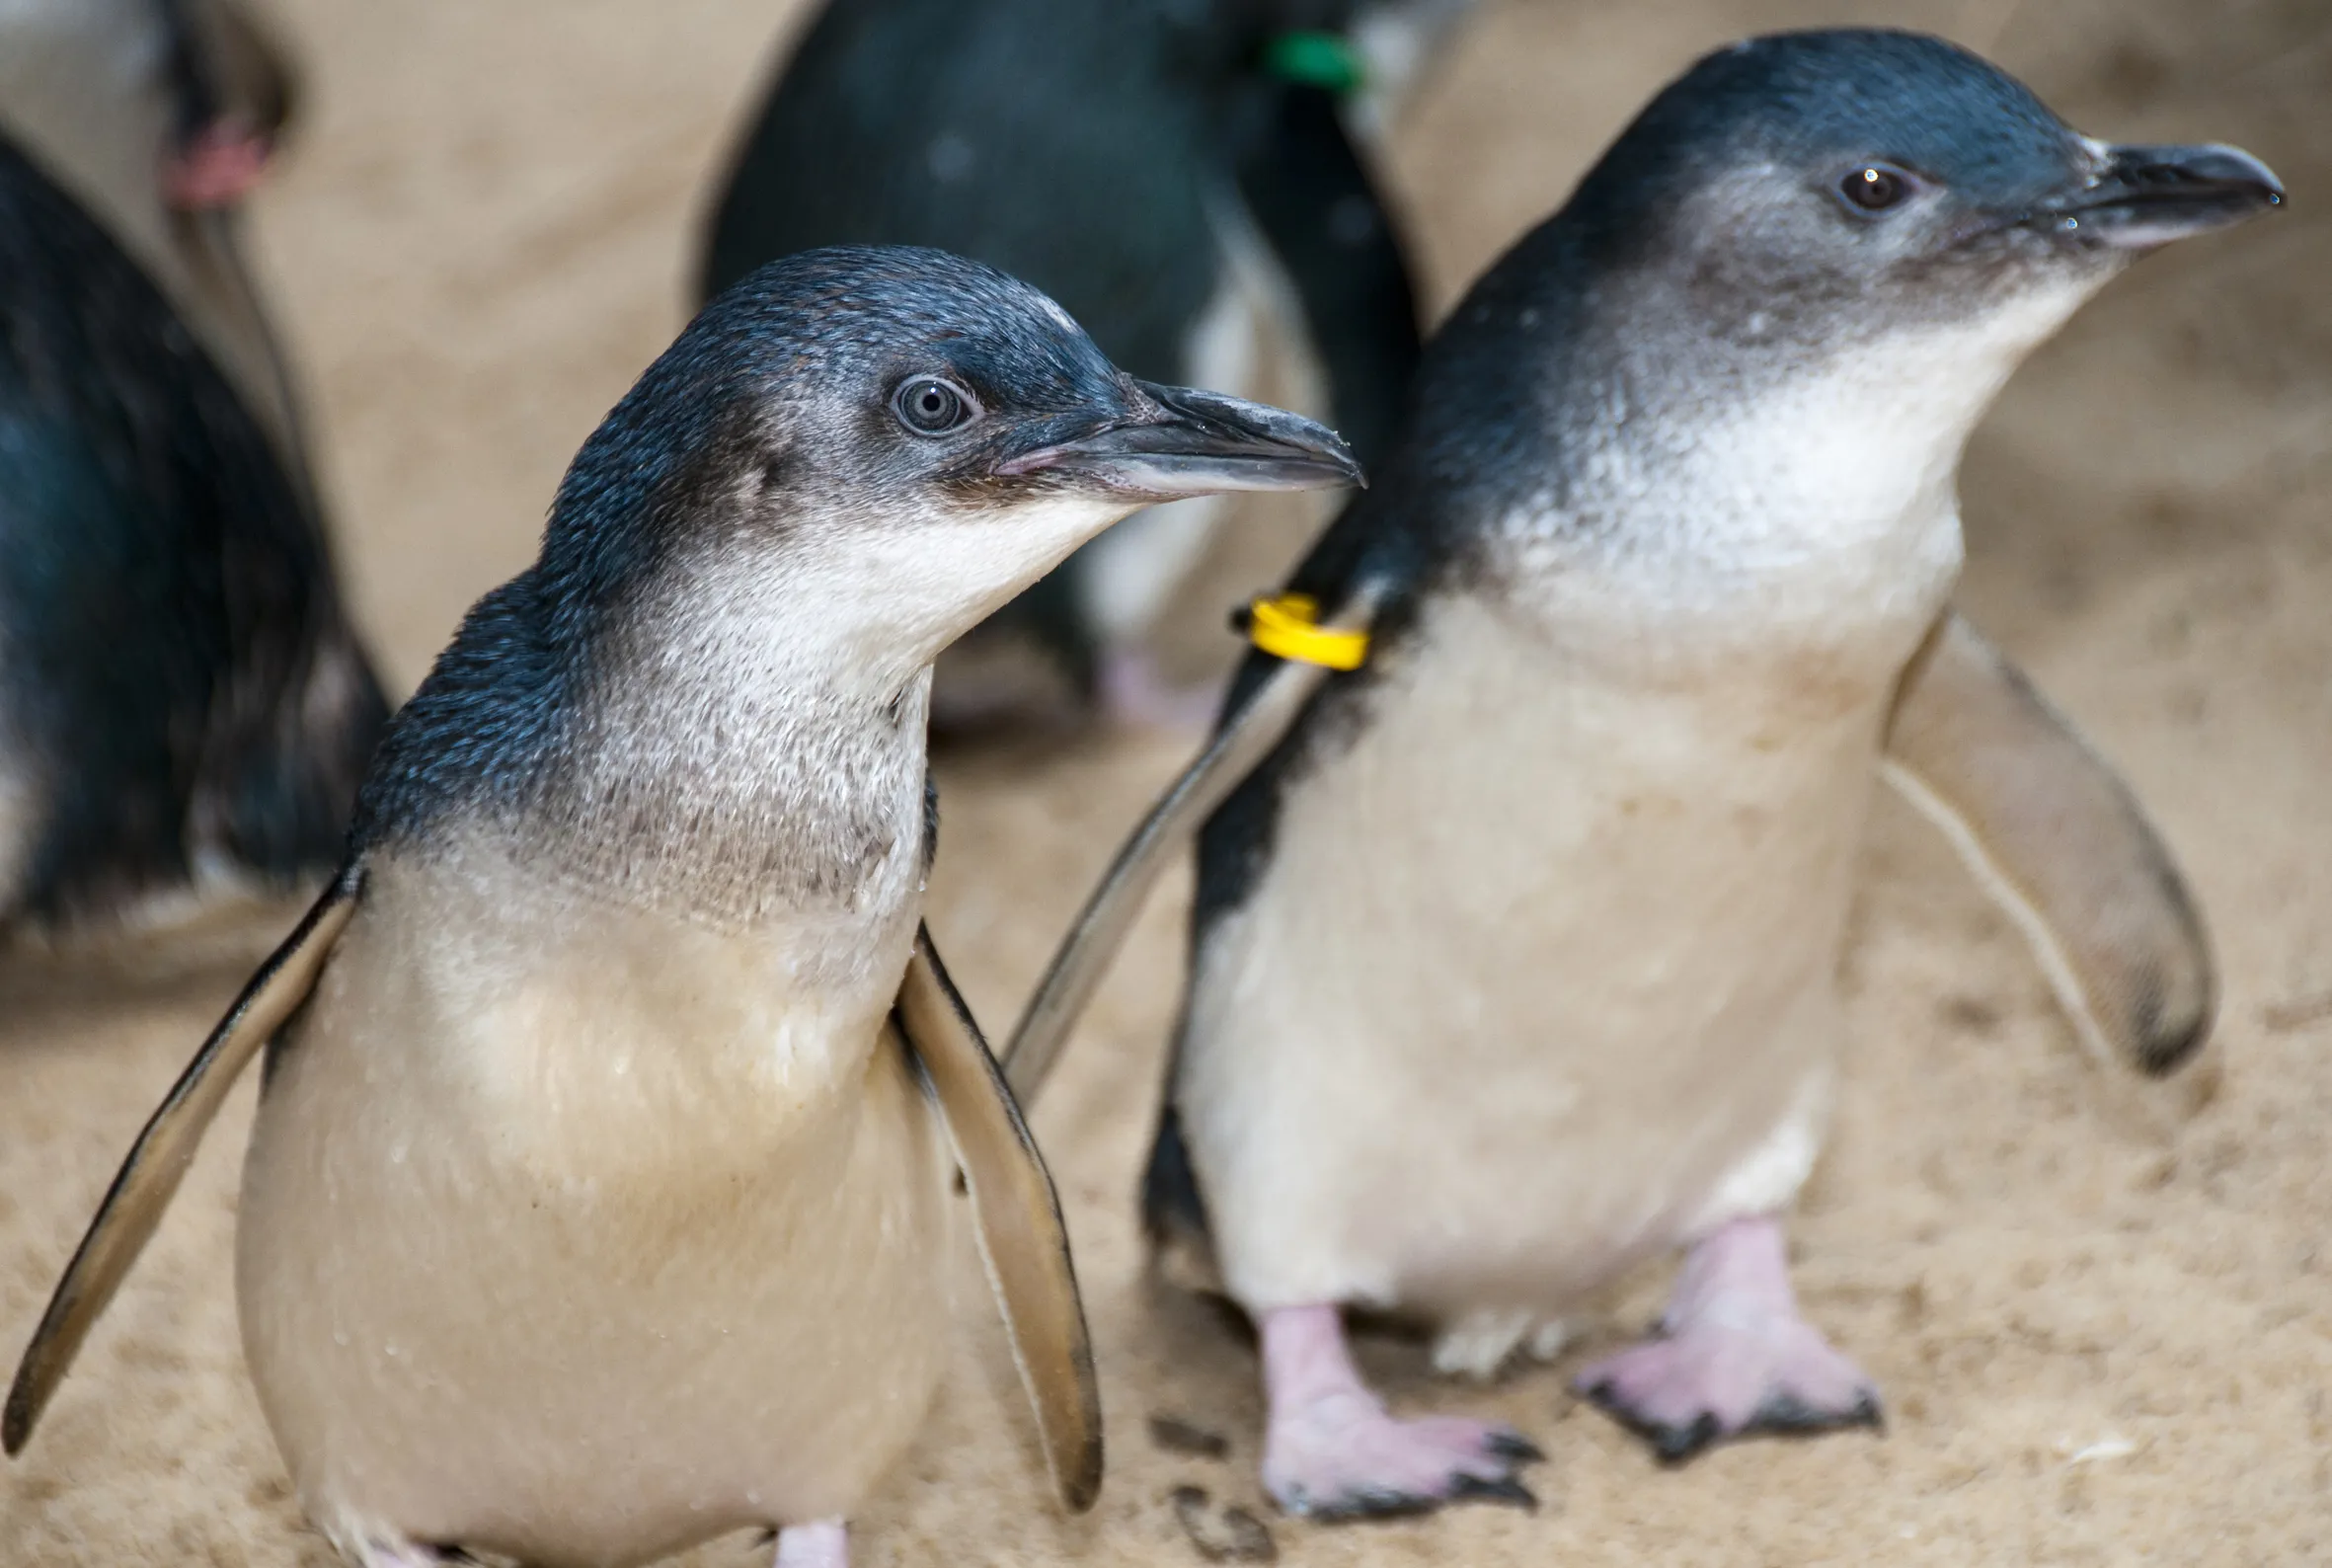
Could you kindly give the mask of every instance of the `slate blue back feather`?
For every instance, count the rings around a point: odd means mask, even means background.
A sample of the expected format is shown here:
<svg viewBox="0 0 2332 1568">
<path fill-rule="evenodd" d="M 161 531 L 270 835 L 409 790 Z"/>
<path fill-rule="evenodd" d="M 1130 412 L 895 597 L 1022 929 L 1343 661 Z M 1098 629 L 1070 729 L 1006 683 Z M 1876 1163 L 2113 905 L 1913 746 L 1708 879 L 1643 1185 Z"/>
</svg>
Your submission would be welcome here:
<svg viewBox="0 0 2332 1568">
<path fill-rule="evenodd" d="M 167 301 L 111 237 L 12 143 L 0 137 L 0 639 L 6 646 L 8 742 L 37 804 L 14 907 L 44 917 L 89 910 L 189 876 L 210 851 L 276 880 L 326 868 L 336 860 L 348 807 L 387 707 L 344 621 L 321 529 L 265 433 Z"/>
</svg>

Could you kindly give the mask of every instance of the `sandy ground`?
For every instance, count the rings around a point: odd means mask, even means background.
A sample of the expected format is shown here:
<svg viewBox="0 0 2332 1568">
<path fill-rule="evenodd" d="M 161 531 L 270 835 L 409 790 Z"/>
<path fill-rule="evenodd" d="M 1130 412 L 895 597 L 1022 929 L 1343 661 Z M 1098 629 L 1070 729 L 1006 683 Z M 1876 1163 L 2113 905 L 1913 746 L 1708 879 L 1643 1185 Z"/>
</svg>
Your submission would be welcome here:
<svg viewBox="0 0 2332 1568">
<path fill-rule="evenodd" d="M 1629 112 L 1701 47 L 1765 27 L 1851 18 L 1922 25 L 1983 46 L 2094 133 L 2246 143 L 2288 177 L 2294 211 L 2151 262 L 2118 284 L 2020 376 L 1976 442 L 1965 485 L 1973 556 L 1963 601 L 2124 766 L 2184 858 L 2213 922 L 2225 981 L 2213 1054 L 2172 1090 L 2140 1093 L 2082 1057 L 2010 930 L 1907 813 L 1882 812 L 1846 971 L 1856 1036 L 1835 1140 L 1795 1229 L 1805 1306 L 1888 1390 L 1890 1433 L 1735 1448 L 1669 1474 L 1541 1368 L 1486 1388 L 1433 1382 L 1414 1345 L 1370 1344 L 1365 1359 L 1399 1405 L 1495 1413 L 1546 1443 L 1537 1515 L 1476 1509 L 1406 1525 L 1323 1530 L 1272 1518 L 1253 1481 L 1259 1410 L 1251 1352 L 1212 1312 L 1144 1286 L 1129 1201 L 1176 981 L 1179 884 L 1159 900 L 1036 1118 L 1068 1203 L 1104 1373 L 1113 1472 L 1096 1513 L 1064 1521 L 1047 1499 L 981 1292 L 965 1271 L 965 1374 L 859 1540 L 862 1562 L 1199 1562 L 1169 1498 L 1184 1485 L 1263 1515 L 1291 1563 L 2332 1562 L 2332 1187 L 2321 1144 L 2332 1102 L 2332 836 L 2322 826 L 2332 756 L 2332 21 L 2319 0 L 1947 0 L 1895 7 L 1721 0 L 1630 5 L 1519 0 L 1490 8 L 1403 125 L 1395 155 L 1438 302 L 1556 200 Z M 355 598 L 395 682 L 411 684 L 472 596 L 524 562 L 566 456 L 674 329 L 701 182 L 789 7 L 725 0 L 299 0 L 284 11 L 312 65 L 312 117 L 297 158 L 261 212 L 262 244 L 311 382 Z M 324 1564 L 330 1553 L 299 1522 L 235 1348 L 228 1246 L 247 1088 L 25 1460 L 0 1470 L 0 1563 Z M 116 959 L 16 960 L 0 1005 L 0 1344 L 14 1355 L 128 1138 L 222 1004 L 277 911 Z M 934 925 L 981 1015 L 1000 1032 L 1117 835 L 1181 757 L 1174 743 L 1129 741 L 951 761 Z M 1227 1437 L 1227 1461 L 1162 1450 L 1147 1434 L 1164 1413 Z M 1659 1279 L 1621 1291 L 1583 1355 L 1646 1320 Z M 740 1536 L 691 1560 L 742 1564 L 760 1550 Z"/>
</svg>

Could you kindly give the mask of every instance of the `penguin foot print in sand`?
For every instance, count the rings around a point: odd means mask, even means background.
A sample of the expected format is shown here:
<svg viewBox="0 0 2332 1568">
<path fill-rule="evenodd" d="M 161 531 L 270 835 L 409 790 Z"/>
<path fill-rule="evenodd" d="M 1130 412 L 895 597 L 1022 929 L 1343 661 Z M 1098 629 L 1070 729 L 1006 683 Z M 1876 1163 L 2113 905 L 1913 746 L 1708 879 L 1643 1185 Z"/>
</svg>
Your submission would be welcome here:
<svg viewBox="0 0 2332 1568">
<path fill-rule="evenodd" d="M 1534 1509 L 1537 1501 L 1517 1477 L 1518 1469 L 1545 1456 L 1528 1439 L 1503 1425 L 1460 1418 L 1395 1419 L 1360 1380 L 1350 1357 L 1337 1309 L 1318 1305 L 1266 1313 L 1260 1326 L 1271 1404 L 1263 1467 L 1264 1486 L 1283 1511 L 1319 1522 L 1413 1516 L 1453 1502 L 1484 1501 Z"/>
<path fill-rule="evenodd" d="M 1680 1463 L 1716 1443 L 1754 1433 L 1802 1435 L 1852 1426 L 1884 1427 L 1880 1399 L 1869 1378 L 1800 1316 L 1787 1280 L 1779 1225 L 1767 1218 L 1732 1221 L 1700 1244 L 1684 1266 L 1657 1338 L 1590 1366 L 1574 1381 L 1581 1394 L 1649 1441 L 1664 1462 Z"/>
</svg>

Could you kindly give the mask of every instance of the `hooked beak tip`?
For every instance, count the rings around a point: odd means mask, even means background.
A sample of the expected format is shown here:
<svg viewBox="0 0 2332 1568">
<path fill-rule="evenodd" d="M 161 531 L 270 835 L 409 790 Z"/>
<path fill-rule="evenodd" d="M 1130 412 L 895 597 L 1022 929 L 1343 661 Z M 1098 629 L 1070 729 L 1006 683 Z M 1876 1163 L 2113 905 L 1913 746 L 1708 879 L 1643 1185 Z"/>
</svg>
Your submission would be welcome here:
<svg viewBox="0 0 2332 1568">
<path fill-rule="evenodd" d="M 1283 410 L 1201 390 L 1133 382 L 1135 413 L 1112 417 L 1086 433 L 1007 458 L 994 471 L 1011 477 L 1057 471 L 1113 494 L 1158 502 L 1230 492 L 1310 490 L 1366 484 L 1364 475 L 1347 443 L 1326 427 Z"/>
<path fill-rule="evenodd" d="M 2264 162 L 2231 145 L 2209 144 L 2188 146 L 2122 145 L 2107 147 L 2099 174 L 2075 191 L 2045 207 L 2035 216 L 2062 231 L 2120 248 L 2144 248 L 2233 225 L 2285 204 L 2285 185 Z"/>
</svg>

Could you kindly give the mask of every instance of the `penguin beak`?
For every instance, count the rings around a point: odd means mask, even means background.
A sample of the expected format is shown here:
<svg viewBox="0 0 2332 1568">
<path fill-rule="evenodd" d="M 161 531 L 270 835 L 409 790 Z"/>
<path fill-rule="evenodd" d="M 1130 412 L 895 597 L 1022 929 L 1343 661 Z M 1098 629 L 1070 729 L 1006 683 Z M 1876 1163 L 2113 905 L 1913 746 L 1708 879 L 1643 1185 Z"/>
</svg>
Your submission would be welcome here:
<svg viewBox="0 0 2332 1568">
<path fill-rule="evenodd" d="M 2144 249 L 2232 225 L 2284 202 L 2284 186 L 2266 165 L 2242 150 L 2222 145 L 2120 145 L 2107 148 L 2102 167 L 2081 186 L 2037 208 L 2025 221 L 2067 237 L 2121 249 Z"/>
<path fill-rule="evenodd" d="M 1285 411 L 1201 390 L 1130 381 L 1127 409 L 1067 439 L 1054 441 L 998 462 L 994 472 L 1005 476 L 1053 475 L 1116 495 L 1153 503 L 1233 491 L 1293 491 L 1366 484 L 1361 470 L 1347 444 L 1328 428 Z"/>
</svg>

